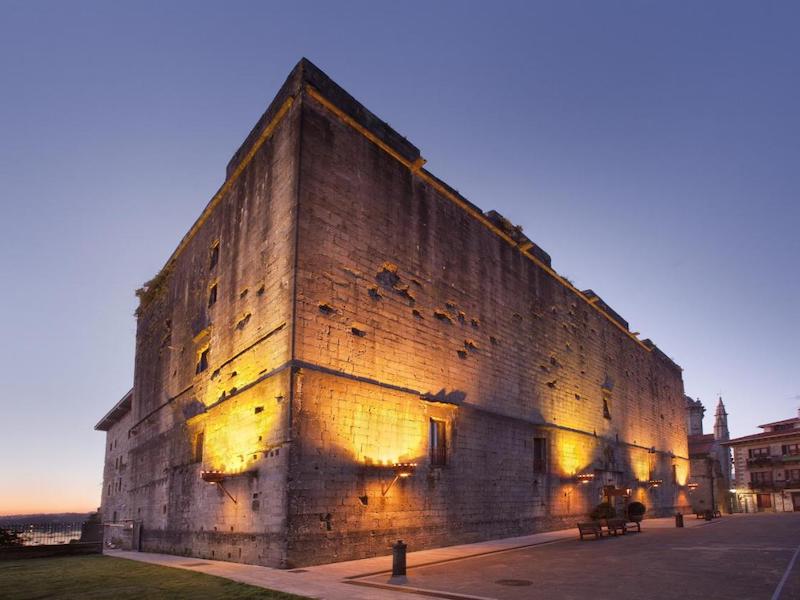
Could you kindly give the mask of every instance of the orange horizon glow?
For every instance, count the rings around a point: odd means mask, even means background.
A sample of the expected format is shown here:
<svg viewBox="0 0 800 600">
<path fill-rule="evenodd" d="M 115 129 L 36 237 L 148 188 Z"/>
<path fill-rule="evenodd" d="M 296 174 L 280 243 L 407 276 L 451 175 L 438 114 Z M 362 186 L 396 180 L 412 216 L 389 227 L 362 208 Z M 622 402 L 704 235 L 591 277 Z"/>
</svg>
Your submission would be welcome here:
<svg viewBox="0 0 800 600">
<path fill-rule="evenodd" d="M 32 492 L 28 491 L 24 493 L 6 489 L 0 490 L 0 516 L 8 516 L 42 514 L 77 513 L 89 513 L 97 511 L 100 505 L 100 492 L 88 493 L 84 490 L 45 489 L 41 488 Z"/>
</svg>

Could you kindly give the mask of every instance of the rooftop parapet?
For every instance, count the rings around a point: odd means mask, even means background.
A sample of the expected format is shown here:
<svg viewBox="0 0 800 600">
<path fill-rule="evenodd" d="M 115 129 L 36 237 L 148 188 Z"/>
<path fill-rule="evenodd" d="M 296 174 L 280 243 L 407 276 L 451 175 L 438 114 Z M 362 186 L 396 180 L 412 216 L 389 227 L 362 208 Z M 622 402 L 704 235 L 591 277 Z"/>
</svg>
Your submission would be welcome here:
<svg viewBox="0 0 800 600">
<path fill-rule="evenodd" d="M 501 214 L 495 210 L 491 210 L 485 215 L 493 224 L 503 231 L 518 244 L 521 250 L 527 251 L 551 268 L 551 259 L 550 255 L 526 236 L 523 232 L 521 226 L 515 225 Z"/>
<path fill-rule="evenodd" d="M 411 163 L 423 162 L 419 149 L 398 133 L 388 124 L 375 115 L 306 58 L 302 58 L 293 69 L 266 111 L 261 117 L 228 163 L 226 171 L 226 179 L 231 176 L 265 128 L 277 114 L 287 99 L 296 96 L 310 85 L 350 118 Z"/>
<path fill-rule="evenodd" d="M 589 301 L 599 308 L 615 321 L 629 331 L 629 322 L 623 318 L 606 303 L 602 299 L 602 298 L 590 289 L 581 291 L 589 300 Z"/>
</svg>

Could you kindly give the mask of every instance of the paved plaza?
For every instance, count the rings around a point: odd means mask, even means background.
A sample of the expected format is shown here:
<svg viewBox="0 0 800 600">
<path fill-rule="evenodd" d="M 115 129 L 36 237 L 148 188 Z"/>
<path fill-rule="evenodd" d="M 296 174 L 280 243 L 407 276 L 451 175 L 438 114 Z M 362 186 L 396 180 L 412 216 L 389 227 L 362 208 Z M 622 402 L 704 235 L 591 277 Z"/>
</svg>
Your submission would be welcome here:
<svg viewBox="0 0 800 600">
<path fill-rule="evenodd" d="M 675 529 L 672 519 L 645 520 L 642 533 L 580 542 L 575 531 L 565 531 L 410 553 L 407 582 L 398 586 L 390 580 L 391 557 L 385 557 L 285 571 L 247 565 L 143 553 L 114 553 L 125 557 L 201 571 L 248 583 L 322 599 L 367 599 L 460 598 L 509 600 L 562 599 L 707 599 L 792 600 L 800 598 L 800 513 L 727 516 L 709 523 L 688 517 L 684 529 Z"/>
</svg>

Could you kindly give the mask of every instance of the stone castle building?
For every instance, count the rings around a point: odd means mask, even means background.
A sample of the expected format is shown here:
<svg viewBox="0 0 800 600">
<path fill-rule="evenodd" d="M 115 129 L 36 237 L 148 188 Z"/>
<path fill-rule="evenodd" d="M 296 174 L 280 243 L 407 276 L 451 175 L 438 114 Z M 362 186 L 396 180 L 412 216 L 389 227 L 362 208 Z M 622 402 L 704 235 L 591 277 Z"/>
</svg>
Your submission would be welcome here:
<svg viewBox="0 0 800 600">
<path fill-rule="evenodd" d="M 739 510 L 746 512 L 785 512 L 800 511 L 800 409 L 796 417 L 761 425 L 762 432 L 730 440 L 727 444 L 733 449 L 735 470 L 735 492 Z"/>
<path fill-rule="evenodd" d="M 549 255 L 495 211 L 485 213 L 423 167 L 421 152 L 306 60 L 299 63 L 227 167 L 227 178 L 156 277 L 139 291 L 135 375 L 130 403 L 109 413 L 98 426 L 109 438 L 102 511 L 111 531 L 137 530 L 134 546 L 147 550 L 287 567 L 385 554 L 399 537 L 415 549 L 522 534 L 576 523 L 604 498 L 620 506 L 632 499 L 643 501 L 654 516 L 688 506 L 688 448 L 681 369 L 649 340 L 643 340 L 592 290 L 580 291 L 552 268 Z M 117 464 L 113 455 L 124 445 L 126 452 Z"/>
<path fill-rule="evenodd" d="M 732 477 L 732 466 L 730 450 L 725 444 L 730 438 L 727 421 L 727 412 L 720 396 L 715 413 L 714 432 L 707 434 L 703 434 L 703 417 L 706 409 L 700 400 L 694 400 L 687 396 L 686 401 L 689 453 L 690 460 L 689 495 L 693 512 L 702 513 L 708 510 L 723 512 L 732 512 L 730 492 Z"/>
</svg>

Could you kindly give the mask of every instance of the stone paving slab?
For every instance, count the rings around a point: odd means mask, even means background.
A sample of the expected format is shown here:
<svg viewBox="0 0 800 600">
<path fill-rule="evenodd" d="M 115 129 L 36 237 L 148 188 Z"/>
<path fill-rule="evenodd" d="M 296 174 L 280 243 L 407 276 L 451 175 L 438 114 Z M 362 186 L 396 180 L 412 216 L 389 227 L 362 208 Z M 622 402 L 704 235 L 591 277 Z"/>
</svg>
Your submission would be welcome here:
<svg viewBox="0 0 800 600">
<path fill-rule="evenodd" d="M 475 598 L 499 600 L 583 600 L 589 598 L 614 598 L 618 600 L 708 600 L 712 599 L 795 600 L 800 597 L 800 567 L 795 567 L 800 551 L 800 513 L 727 517 L 709 522 L 701 521 L 682 530 L 664 526 L 643 529 L 643 533 L 581 542 L 573 538 L 547 547 L 535 546 L 409 569 L 407 583 L 401 586 L 392 585 L 386 573 L 359 579 L 361 585 L 374 585 L 381 589 L 413 588 L 417 594 L 448 598 Z"/>
<path fill-rule="evenodd" d="M 434 597 L 473 600 L 486 600 L 485 596 L 461 593 L 453 594 L 441 589 L 436 591 L 417 589 L 412 585 L 397 586 L 388 584 L 388 576 L 368 582 L 368 587 L 362 579 L 391 572 L 392 555 L 288 570 L 230 562 L 154 553 L 119 551 L 105 551 L 112 556 L 206 573 L 257 586 L 325 600 L 410 600 Z M 493 555 L 577 538 L 576 528 L 413 552 L 408 552 L 407 561 L 409 569 L 441 564 L 468 558 Z M 642 530 L 674 528 L 674 518 L 646 519 L 642 524 Z M 692 517 L 685 520 L 685 527 L 691 528 L 710 524 Z"/>
</svg>

